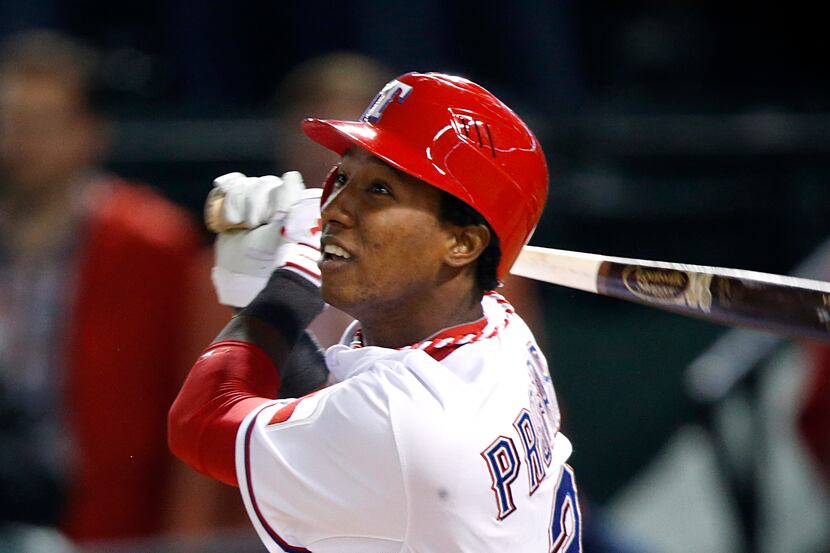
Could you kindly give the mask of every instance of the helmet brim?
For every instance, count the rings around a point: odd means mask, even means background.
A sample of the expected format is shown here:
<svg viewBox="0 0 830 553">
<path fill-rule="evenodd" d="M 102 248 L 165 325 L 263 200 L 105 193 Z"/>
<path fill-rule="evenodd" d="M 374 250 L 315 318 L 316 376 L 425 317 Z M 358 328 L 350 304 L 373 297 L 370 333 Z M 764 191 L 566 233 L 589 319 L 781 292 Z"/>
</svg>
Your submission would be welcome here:
<svg viewBox="0 0 830 553">
<path fill-rule="evenodd" d="M 356 146 L 365 150 L 395 168 L 418 179 L 429 182 L 431 177 L 429 169 L 416 161 L 424 157 L 424 152 L 409 152 L 410 146 L 397 139 L 397 137 L 380 129 L 369 123 L 363 122 L 320 119 L 309 118 L 302 121 L 302 129 L 307 136 L 319 144 L 341 156 L 345 155 L 350 148 Z M 398 158 L 406 159 L 408 163 L 403 165 L 383 152 L 394 152 Z"/>
</svg>

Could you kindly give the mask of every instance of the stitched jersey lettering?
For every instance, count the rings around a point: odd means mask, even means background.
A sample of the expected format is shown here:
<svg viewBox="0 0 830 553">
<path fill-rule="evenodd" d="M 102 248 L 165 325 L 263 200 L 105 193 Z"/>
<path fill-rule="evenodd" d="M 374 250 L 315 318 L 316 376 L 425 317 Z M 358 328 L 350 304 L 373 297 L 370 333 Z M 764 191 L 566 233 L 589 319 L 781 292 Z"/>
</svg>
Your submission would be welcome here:
<svg viewBox="0 0 830 553">
<path fill-rule="evenodd" d="M 497 517 L 500 521 L 510 515 L 516 508 L 512 494 L 511 485 L 518 476 L 521 463 L 513 440 L 508 437 L 500 436 L 481 453 L 487 464 L 492 478 L 492 489 L 495 493 L 498 512 Z"/>
</svg>

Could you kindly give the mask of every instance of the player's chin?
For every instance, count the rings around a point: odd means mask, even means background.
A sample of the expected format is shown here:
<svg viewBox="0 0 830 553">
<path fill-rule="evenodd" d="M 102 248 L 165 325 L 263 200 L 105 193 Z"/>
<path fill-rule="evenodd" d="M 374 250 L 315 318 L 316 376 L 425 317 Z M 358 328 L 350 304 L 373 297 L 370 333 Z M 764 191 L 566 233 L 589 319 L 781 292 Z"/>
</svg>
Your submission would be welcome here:
<svg viewBox="0 0 830 553">
<path fill-rule="evenodd" d="M 337 307 L 334 302 L 336 301 L 336 295 L 332 291 L 333 286 L 329 285 L 328 280 L 324 273 L 321 279 L 320 292 L 323 299 L 327 304 L 332 306 Z"/>
<path fill-rule="evenodd" d="M 361 307 L 365 302 L 366 291 L 354 280 L 345 278 L 344 275 L 330 275 L 327 277 L 324 272 L 321 284 L 320 291 L 322 299 L 329 305 L 338 309 L 358 319 L 356 313 L 361 311 Z"/>
<path fill-rule="evenodd" d="M 327 304 L 342 310 L 349 305 L 348 296 L 343 286 L 338 284 L 335 277 L 328 276 L 323 272 L 321 282 L 320 291 L 322 298 Z"/>
</svg>

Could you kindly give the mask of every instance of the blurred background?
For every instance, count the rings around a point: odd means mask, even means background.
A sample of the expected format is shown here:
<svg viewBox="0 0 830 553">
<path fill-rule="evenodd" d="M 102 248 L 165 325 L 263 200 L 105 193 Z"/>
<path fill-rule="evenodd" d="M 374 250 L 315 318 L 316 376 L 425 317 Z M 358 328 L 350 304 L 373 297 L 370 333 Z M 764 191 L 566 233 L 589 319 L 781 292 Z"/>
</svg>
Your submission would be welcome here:
<svg viewBox="0 0 830 553">
<path fill-rule="evenodd" d="M 356 118 L 382 84 L 401 72 L 436 70 L 464 75 L 490 89 L 523 117 L 542 140 L 551 170 L 551 197 L 532 244 L 597 253 L 830 278 L 830 50 L 824 21 L 809 4 L 687 1 L 614 3 L 564 0 L 283 2 L 252 0 L 229 2 L 54 0 L 0 0 L 0 416 L 0 551 L 262 551 L 233 492 L 191 473 L 166 453 L 163 416 L 192 359 L 228 317 L 214 302 L 208 277 L 211 239 L 200 223 L 201 205 L 214 177 L 233 170 L 258 175 L 300 168 L 310 183 L 320 182 L 332 160 L 297 132 L 302 116 Z M 512 282 L 549 358 L 583 499 L 585 552 L 830 552 L 827 478 L 830 473 L 830 355 L 825 348 L 756 332 L 739 331 L 567 289 Z"/>
</svg>

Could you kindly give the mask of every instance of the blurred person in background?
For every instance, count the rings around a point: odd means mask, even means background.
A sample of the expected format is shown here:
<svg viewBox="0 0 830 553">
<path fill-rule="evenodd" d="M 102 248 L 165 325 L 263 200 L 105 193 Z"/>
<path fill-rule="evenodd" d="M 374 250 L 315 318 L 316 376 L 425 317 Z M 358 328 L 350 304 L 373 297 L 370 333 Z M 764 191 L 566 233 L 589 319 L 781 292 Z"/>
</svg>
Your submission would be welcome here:
<svg viewBox="0 0 830 553">
<path fill-rule="evenodd" d="M 797 421 L 802 440 L 808 452 L 825 483 L 825 491 L 830 494 L 830 346 L 813 342 L 806 345 L 803 351 L 807 367 L 807 373 L 802 392 L 802 402 L 799 408 Z M 825 278 L 830 277 L 830 259 L 826 259 L 824 273 Z"/>
<path fill-rule="evenodd" d="M 29 31 L 9 37 L 0 47 L 0 514 L 2 521 L 56 527 L 76 542 L 147 537 L 188 525 L 174 505 L 187 503 L 199 508 L 199 485 L 182 486 L 175 475 L 188 473 L 166 451 L 165 416 L 183 376 L 202 343 L 218 330 L 228 313 L 217 307 L 207 280 L 210 263 L 199 229 L 186 212 L 147 187 L 129 184 L 100 168 L 107 145 L 106 121 L 96 112 L 95 52 L 67 37 L 50 31 Z"/>
<path fill-rule="evenodd" d="M 300 122 L 307 117 L 341 120 L 356 120 L 366 108 L 367 104 L 397 73 L 373 58 L 352 52 L 334 52 L 306 60 L 289 72 L 278 87 L 274 99 L 276 118 L 276 138 L 275 159 L 279 174 L 291 170 L 300 171 L 308 188 L 321 186 L 332 167 L 339 162 L 339 156 L 329 150 L 319 147 L 300 130 Z M 539 342 L 544 347 L 544 323 L 539 294 L 533 281 L 519 277 L 507 276 L 504 287 L 499 290 L 520 311 Z M 337 343 L 352 318 L 335 308 L 329 307 L 312 324 L 310 328 L 320 343 L 326 347 Z"/>
<path fill-rule="evenodd" d="M 823 495 L 825 502 L 830 501 L 830 346 L 825 344 L 809 343 L 804 348 L 802 354 L 805 361 L 806 376 L 803 382 L 797 414 L 797 424 L 801 440 L 823 485 Z M 830 542 L 825 536 L 822 552 L 830 552 Z"/>
<path fill-rule="evenodd" d="M 798 421 L 800 433 L 809 453 L 824 480 L 826 491 L 830 494 L 830 347 L 825 345 L 811 344 L 806 350 L 805 354 L 808 360 L 808 372 L 803 395 L 803 403 L 800 409 Z"/>
</svg>

